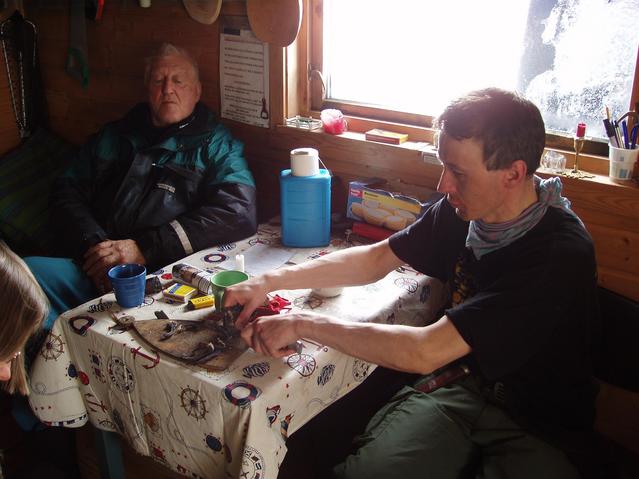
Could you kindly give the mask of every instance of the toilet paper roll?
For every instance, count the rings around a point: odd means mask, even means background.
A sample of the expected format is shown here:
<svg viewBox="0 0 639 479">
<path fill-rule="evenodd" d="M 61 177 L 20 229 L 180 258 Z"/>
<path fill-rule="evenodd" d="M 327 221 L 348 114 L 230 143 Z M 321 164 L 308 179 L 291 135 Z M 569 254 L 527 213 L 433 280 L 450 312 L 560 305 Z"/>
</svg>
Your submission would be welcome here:
<svg viewBox="0 0 639 479">
<path fill-rule="evenodd" d="M 293 176 L 313 176 L 319 174 L 319 155 L 318 150 L 311 148 L 298 148 L 291 151 L 290 155 L 291 161 L 291 172 Z"/>
</svg>

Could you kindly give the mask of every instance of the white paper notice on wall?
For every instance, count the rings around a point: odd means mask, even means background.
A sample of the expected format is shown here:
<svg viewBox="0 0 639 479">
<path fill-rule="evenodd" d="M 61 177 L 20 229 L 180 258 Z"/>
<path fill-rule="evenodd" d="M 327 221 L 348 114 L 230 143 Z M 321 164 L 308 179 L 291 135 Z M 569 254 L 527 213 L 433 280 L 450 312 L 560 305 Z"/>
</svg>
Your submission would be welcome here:
<svg viewBox="0 0 639 479">
<path fill-rule="evenodd" d="M 256 126 L 268 128 L 270 114 L 269 91 L 269 69 L 268 44 L 257 39 L 251 30 L 246 17 L 225 17 L 221 25 L 220 44 L 220 78 L 221 100 L 221 117 Z"/>
</svg>

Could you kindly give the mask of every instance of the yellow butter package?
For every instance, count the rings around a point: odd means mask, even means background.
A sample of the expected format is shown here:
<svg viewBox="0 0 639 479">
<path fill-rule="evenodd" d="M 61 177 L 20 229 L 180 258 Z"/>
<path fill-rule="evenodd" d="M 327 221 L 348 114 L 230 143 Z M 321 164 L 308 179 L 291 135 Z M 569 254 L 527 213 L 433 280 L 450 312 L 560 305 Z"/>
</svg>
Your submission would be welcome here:
<svg viewBox="0 0 639 479">
<path fill-rule="evenodd" d="M 164 297 L 177 301 L 186 302 L 199 291 L 195 288 L 187 285 L 176 283 L 162 291 Z"/>
</svg>

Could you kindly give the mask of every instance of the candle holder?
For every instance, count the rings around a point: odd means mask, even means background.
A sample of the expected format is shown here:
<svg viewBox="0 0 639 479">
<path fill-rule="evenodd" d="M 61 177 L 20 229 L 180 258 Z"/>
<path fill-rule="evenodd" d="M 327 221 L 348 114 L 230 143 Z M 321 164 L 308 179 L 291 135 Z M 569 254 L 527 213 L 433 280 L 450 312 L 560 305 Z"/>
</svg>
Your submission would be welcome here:
<svg viewBox="0 0 639 479">
<path fill-rule="evenodd" d="M 572 172 L 576 174 L 579 173 L 579 155 L 580 155 L 584 145 L 585 139 L 584 137 L 575 137 L 574 140 L 574 145 L 575 155 L 574 166 L 572 170 Z"/>
<path fill-rule="evenodd" d="M 579 163 L 580 155 L 583 149 L 585 141 L 585 137 L 576 136 L 574 139 L 574 144 L 575 156 L 574 165 L 572 170 L 566 170 L 561 174 L 566 177 L 579 179 L 590 178 L 594 178 L 596 175 L 588 173 L 579 170 Z"/>
<path fill-rule="evenodd" d="M 585 141 L 586 123 L 579 123 L 577 126 L 576 134 L 574 138 L 574 143 L 575 157 L 573 169 L 562 174 L 568 177 L 575 178 L 590 178 L 594 177 L 594 175 L 586 173 L 579 171 L 579 163 L 580 155 L 583 149 Z"/>
</svg>

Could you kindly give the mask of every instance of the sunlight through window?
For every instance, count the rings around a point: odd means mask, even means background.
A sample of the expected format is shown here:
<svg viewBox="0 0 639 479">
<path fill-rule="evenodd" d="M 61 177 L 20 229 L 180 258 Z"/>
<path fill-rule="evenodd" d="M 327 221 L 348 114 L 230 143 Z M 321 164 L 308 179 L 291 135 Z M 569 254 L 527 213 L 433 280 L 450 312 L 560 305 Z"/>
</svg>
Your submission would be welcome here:
<svg viewBox="0 0 639 479">
<path fill-rule="evenodd" d="M 549 130 L 572 133 L 577 122 L 587 122 L 589 136 L 604 137 L 601 121 L 606 104 L 619 116 L 628 109 L 639 41 L 638 16 L 639 0 L 499 0 L 443 2 L 429 2 L 409 0 L 324 0 L 324 23 L 323 67 L 327 80 L 327 97 L 334 101 L 358 103 L 412 113 L 435 115 L 454 98 L 472 89 L 494 86 L 518 91 L 539 105 Z"/>
</svg>

